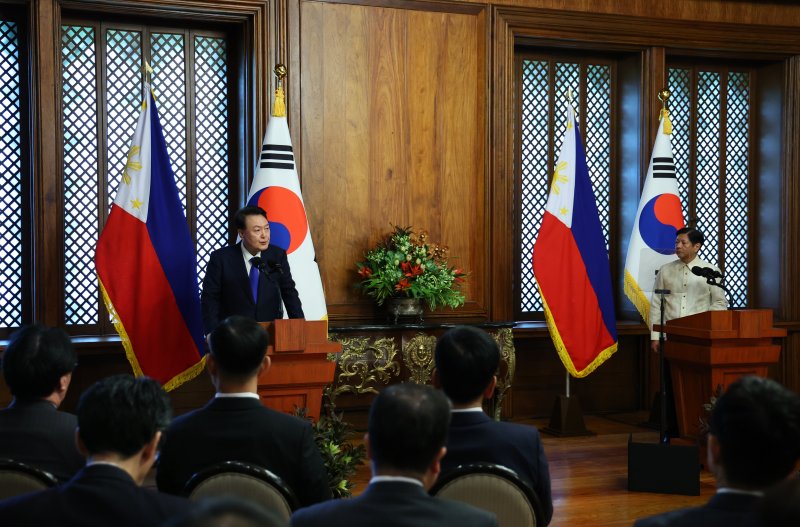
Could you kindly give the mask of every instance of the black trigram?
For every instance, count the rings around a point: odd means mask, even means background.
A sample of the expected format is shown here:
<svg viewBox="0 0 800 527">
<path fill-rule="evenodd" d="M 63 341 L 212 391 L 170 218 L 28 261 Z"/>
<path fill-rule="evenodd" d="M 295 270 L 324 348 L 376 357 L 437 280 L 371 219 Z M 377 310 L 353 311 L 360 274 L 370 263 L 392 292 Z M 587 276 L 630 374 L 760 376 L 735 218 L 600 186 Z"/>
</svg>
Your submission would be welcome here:
<svg viewBox="0 0 800 527">
<path fill-rule="evenodd" d="M 676 177 L 675 168 L 672 157 L 655 157 L 653 160 L 653 178 L 670 178 L 675 179 Z"/>
<path fill-rule="evenodd" d="M 292 147 L 287 145 L 266 144 L 262 146 L 259 168 L 268 168 L 294 170 L 294 157 L 292 151 Z"/>
</svg>

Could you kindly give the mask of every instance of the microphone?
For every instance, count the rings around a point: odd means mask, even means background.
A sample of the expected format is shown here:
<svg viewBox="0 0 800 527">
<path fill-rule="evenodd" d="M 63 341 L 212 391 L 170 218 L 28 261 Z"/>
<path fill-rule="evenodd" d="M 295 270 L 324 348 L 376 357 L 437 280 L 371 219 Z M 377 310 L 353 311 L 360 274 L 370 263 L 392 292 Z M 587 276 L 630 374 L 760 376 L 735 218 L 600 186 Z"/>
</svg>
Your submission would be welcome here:
<svg viewBox="0 0 800 527">
<path fill-rule="evenodd" d="M 722 274 L 719 272 L 711 268 L 698 266 L 693 266 L 691 270 L 693 274 L 707 279 L 711 279 L 722 278 Z"/>
<path fill-rule="evenodd" d="M 251 259 L 250 262 L 252 266 L 256 267 L 259 271 L 264 273 L 267 274 L 267 270 L 265 268 L 265 263 L 260 257 L 256 256 Z"/>
<path fill-rule="evenodd" d="M 277 272 L 282 275 L 283 273 L 283 269 L 281 264 L 277 262 L 269 260 L 266 263 L 269 268 L 272 272 Z"/>
</svg>

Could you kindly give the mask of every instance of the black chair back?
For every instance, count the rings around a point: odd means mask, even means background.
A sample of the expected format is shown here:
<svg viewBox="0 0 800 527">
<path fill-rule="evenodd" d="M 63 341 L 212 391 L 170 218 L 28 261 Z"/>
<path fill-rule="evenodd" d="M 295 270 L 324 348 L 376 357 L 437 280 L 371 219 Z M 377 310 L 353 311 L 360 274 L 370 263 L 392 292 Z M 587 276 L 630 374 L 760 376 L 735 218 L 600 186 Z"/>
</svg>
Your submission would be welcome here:
<svg viewBox="0 0 800 527">
<path fill-rule="evenodd" d="M 31 466 L 21 462 L 8 459 L 0 459 L 0 500 L 32 492 L 43 490 L 58 484 L 57 479 L 48 472 Z"/>
<path fill-rule="evenodd" d="M 538 497 L 530 486 L 518 477 L 514 471 L 501 465 L 482 463 L 474 463 L 460 466 L 442 475 L 430 490 L 431 495 L 463 502 L 496 514 L 499 527 L 541 527 L 545 525 L 542 506 Z"/>
<path fill-rule="evenodd" d="M 252 464 L 236 461 L 225 461 L 207 468 L 193 475 L 184 489 L 184 494 L 192 500 L 197 500 L 208 497 L 233 496 L 257 503 L 279 515 L 283 519 L 288 520 L 292 513 L 298 506 L 298 501 L 294 493 L 279 476 L 264 468 Z"/>
</svg>

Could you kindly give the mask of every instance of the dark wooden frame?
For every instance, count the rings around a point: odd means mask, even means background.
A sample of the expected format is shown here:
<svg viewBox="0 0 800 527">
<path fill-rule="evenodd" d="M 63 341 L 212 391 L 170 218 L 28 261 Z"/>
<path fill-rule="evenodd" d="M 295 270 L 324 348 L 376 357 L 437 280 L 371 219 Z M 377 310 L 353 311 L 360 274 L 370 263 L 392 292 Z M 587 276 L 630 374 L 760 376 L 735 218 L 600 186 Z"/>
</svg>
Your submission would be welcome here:
<svg viewBox="0 0 800 527">
<path fill-rule="evenodd" d="M 241 58 L 235 66 L 239 79 L 237 92 L 229 94 L 240 110 L 238 116 L 231 116 L 232 144 L 239 144 L 243 152 L 232 152 L 229 158 L 236 166 L 236 181 L 231 182 L 230 209 L 242 202 L 253 173 L 253 165 L 245 160 L 252 158 L 265 129 L 273 82 L 271 74 L 275 45 L 271 38 L 274 33 L 275 10 L 272 2 L 260 0 L 222 0 L 212 3 L 199 0 L 142 0 L 135 2 L 120 0 L 43 0 L 35 2 L 28 0 L 28 18 L 30 26 L 31 117 L 33 164 L 32 214 L 38 221 L 34 223 L 32 252 L 38 256 L 32 260 L 33 306 L 31 312 L 32 319 L 51 325 L 62 325 L 64 318 L 63 293 L 63 208 L 61 201 L 63 195 L 62 172 L 60 87 L 60 39 L 62 12 L 67 11 L 71 17 L 86 13 L 114 16 L 157 17 L 167 20 L 191 19 L 236 26 L 239 40 L 235 44 Z"/>
<path fill-rule="evenodd" d="M 648 111 L 665 81 L 667 55 L 783 61 L 785 74 L 781 187 L 784 191 L 783 217 L 781 239 L 781 283 L 780 306 L 776 311 L 777 318 L 785 322 L 789 332 L 775 377 L 796 390 L 800 383 L 800 278 L 794 270 L 800 267 L 800 250 L 794 242 L 800 235 L 800 85 L 800 45 L 796 28 L 779 26 L 759 26 L 728 23 L 695 22 L 628 16 L 586 13 L 577 14 L 563 11 L 512 7 L 493 7 L 492 76 L 494 83 L 490 108 L 493 196 L 492 237 L 496 248 L 491 288 L 492 312 L 495 319 L 510 319 L 513 315 L 511 292 L 506 286 L 513 275 L 512 224 L 513 182 L 508 175 L 513 173 L 514 145 L 507 117 L 513 113 L 514 57 L 516 44 L 532 44 L 543 47 L 584 48 L 632 51 L 641 54 L 642 64 L 642 101 L 641 144 L 652 145 L 655 137 L 658 117 L 656 112 Z M 640 174 L 645 175 L 650 147 L 641 149 Z"/>
<path fill-rule="evenodd" d="M 610 204 L 609 227 L 610 265 L 613 283 L 617 283 L 618 247 L 622 239 L 616 235 L 619 229 L 618 211 L 615 205 L 618 201 L 619 188 L 618 167 L 619 141 L 617 124 L 619 117 L 619 97 L 617 93 L 617 60 L 605 54 L 580 55 L 549 50 L 534 51 L 523 48 L 515 50 L 515 77 L 520 72 L 520 60 L 530 59 L 535 60 L 539 59 L 551 62 L 564 60 L 579 64 L 580 69 L 579 80 L 579 94 L 586 94 L 586 67 L 588 63 L 608 65 L 611 69 L 611 99 L 610 103 L 611 123 L 609 134 L 611 138 L 609 196 Z M 521 143 L 520 139 L 521 121 L 521 112 L 518 105 L 521 98 L 521 83 L 515 81 L 514 136 L 514 237 L 512 242 L 513 256 L 512 297 L 514 320 L 518 321 L 537 320 L 544 320 L 544 312 L 525 312 L 520 309 L 521 291 L 521 280 L 518 272 L 523 262 L 518 250 L 521 239 Z M 554 110 L 548 126 L 548 160 L 557 160 L 558 152 L 554 152 L 555 139 L 563 133 L 562 123 L 556 122 Z M 554 81 L 551 68 L 548 82 L 551 98 L 554 99 Z M 580 124 L 584 143 L 586 142 L 586 129 L 582 120 Z M 564 102 L 553 100 L 552 111 Z M 615 305 L 619 305 L 619 300 L 615 289 Z M 585 109 L 585 101 L 579 100 L 581 107 Z"/>
</svg>

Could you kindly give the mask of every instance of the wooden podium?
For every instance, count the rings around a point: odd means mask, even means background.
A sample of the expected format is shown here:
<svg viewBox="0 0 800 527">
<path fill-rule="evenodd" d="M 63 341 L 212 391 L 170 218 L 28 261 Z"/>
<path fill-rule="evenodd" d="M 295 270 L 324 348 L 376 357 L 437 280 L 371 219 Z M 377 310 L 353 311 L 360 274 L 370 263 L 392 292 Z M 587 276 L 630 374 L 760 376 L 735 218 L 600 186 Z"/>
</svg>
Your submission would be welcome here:
<svg viewBox="0 0 800 527">
<path fill-rule="evenodd" d="M 710 311 L 676 319 L 667 322 L 664 331 L 667 336 L 665 356 L 670 363 L 678 424 L 681 437 L 694 438 L 699 434 L 699 419 L 704 415 L 703 405 L 709 402 L 718 385 L 724 389 L 742 376 L 751 375 L 767 377 L 769 365 L 777 362 L 780 352 L 780 346 L 773 343 L 773 338 L 786 336 L 786 331 L 773 327 L 773 315 L 771 310 L 742 310 Z M 661 325 L 653 325 L 656 331 L 661 330 Z"/>
<path fill-rule="evenodd" d="M 273 322 L 260 323 L 269 332 L 271 344 L 268 348 L 267 352 L 271 360 L 271 367 L 258 377 L 258 392 L 260 399 L 265 406 L 285 413 L 294 413 L 294 407 L 307 407 L 309 416 L 316 421 L 320 416 L 322 394 L 325 387 L 332 383 L 336 365 L 335 360 L 328 355 L 341 352 L 341 344 L 327 340 L 327 321 L 307 321 L 303 319 L 281 319 Z"/>
</svg>

